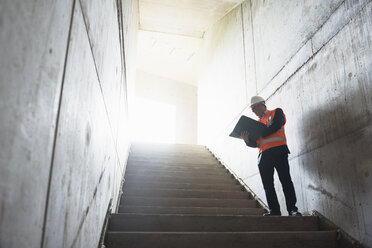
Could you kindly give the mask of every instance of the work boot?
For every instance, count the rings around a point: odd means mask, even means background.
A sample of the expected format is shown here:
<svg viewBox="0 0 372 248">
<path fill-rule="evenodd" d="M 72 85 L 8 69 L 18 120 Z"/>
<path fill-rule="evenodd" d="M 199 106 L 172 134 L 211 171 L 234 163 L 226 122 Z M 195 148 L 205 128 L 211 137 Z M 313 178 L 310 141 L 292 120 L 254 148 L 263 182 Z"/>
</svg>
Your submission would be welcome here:
<svg viewBox="0 0 372 248">
<path fill-rule="evenodd" d="M 292 210 L 289 212 L 289 216 L 302 216 L 302 214 L 296 210 Z"/>
<path fill-rule="evenodd" d="M 281 216 L 281 212 L 279 211 L 280 212 L 276 211 L 269 211 L 268 213 L 264 213 L 263 216 Z"/>
</svg>

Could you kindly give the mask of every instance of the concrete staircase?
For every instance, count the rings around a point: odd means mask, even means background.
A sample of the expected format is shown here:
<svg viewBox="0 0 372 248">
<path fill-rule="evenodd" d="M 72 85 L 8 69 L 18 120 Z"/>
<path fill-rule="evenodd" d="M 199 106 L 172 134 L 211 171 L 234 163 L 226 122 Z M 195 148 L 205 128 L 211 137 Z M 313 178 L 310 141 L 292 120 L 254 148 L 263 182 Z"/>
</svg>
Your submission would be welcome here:
<svg viewBox="0 0 372 248">
<path fill-rule="evenodd" d="M 105 241 L 107 248 L 168 248 L 209 248 L 244 248 L 250 247 L 271 248 L 275 247 L 288 248 L 308 248 L 323 247 L 332 248 L 337 247 L 336 230 L 321 231 L 318 217 L 314 216 L 294 217 L 262 217 L 264 211 L 252 197 L 212 155 L 205 147 L 192 145 L 133 145 L 130 153 L 120 205 L 118 214 L 111 215 Z"/>
</svg>

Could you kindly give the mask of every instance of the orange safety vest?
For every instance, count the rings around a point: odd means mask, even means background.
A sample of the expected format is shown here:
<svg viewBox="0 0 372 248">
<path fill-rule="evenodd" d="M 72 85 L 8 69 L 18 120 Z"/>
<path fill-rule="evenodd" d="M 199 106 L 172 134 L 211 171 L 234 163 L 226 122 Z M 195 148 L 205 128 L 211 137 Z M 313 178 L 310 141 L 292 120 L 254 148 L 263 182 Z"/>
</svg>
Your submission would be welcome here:
<svg viewBox="0 0 372 248">
<path fill-rule="evenodd" d="M 266 137 L 265 138 L 261 137 L 257 140 L 257 146 L 259 149 L 259 153 L 261 153 L 266 150 L 270 148 L 285 145 L 287 145 L 285 132 L 284 127 L 286 120 L 284 113 L 283 114 L 284 118 L 284 122 L 283 126 L 279 130 L 272 134 Z M 271 110 L 268 110 L 265 115 L 264 119 L 259 119 L 259 121 L 269 127 L 271 125 L 275 115 L 275 110 L 269 111 Z"/>
</svg>

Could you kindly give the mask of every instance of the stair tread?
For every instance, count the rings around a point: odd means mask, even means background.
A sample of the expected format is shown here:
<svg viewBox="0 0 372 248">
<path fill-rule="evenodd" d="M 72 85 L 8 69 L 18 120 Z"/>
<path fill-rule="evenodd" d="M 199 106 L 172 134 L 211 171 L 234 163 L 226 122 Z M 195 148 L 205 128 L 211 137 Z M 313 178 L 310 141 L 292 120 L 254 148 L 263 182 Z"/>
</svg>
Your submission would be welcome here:
<svg viewBox="0 0 372 248">
<path fill-rule="evenodd" d="M 129 157 L 127 161 L 129 165 L 137 164 L 141 164 L 149 166 L 156 165 L 167 165 L 182 166 L 186 167 L 188 166 L 193 167 L 191 166 L 208 167 L 219 166 L 219 167 L 223 166 L 215 159 L 208 159 L 207 161 L 202 159 L 195 161 L 191 161 L 187 159 L 183 161 L 178 159 L 144 159 L 136 158 L 138 159 L 133 159 Z"/>
<path fill-rule="evenodd" d="M 207 168 L 206 167 L 198 166 L 188 166 L 166 165 L 155 165 L 157 166 L 149 165 L 140 165 L 137 167 L 128 165 L 126 168 L 126 173 L 141 173 L 139 172 L 146 173 L 151 172 L 160 173 L 165 172 L 174 173 L 192 173 L 211 174 L 215 175 L 216 174 L 230 174 L 226 169 L 220 166 L 211 166 Z"/>
<path fill-rule="evenodd" d="M 112 215 L 109 227 L 110 230 L 143 231 L 167 231 L 171 232 L 194 231 L 211 231 L 215 232 L 222 231 L 302 231 L 313 231 L 318 230 L 318 218 L 313 216 L 293 217 L 272 217 L 274 218 L 259 216 L 237 215 L 222 215 L 218 216 L 208 215 L 184 215 L 178 214 L 174 215 L 166 214 L 126 214 L 121 213 Z"/>
<path fill-rule="evenodd" d="M 136 197 L 128 196 L 124 197 L 120 205 L 124 205 L 125 204 L 129 205 L 158 206 L 208 206 L 225 207 L 229 206 L 240 207 L 248 207 L 248 206 L 252 207 L 257 205 L 256 200 L 244 199 L 217 199 L 209 198 L 211 199 L 199 198 L 186 198 L 164 197 Z"/>
<path fill-rule="evenodd" d="M 146 199 L 150 200 L 154 199 L 159 200 L 169 200 L 192 201 L 192 200 L 199 201 L 235 201 L 239 202 L 248 201 L 255 201 L 251 199 L 227 199 L 209 198 L 205 198 L 203 199 L 190 197 L 190 198 L 171 197 L 140 197 L 132 196 L 128 196 L 123 198 L 123 200 L 127 200 L 128 198 L 132 199 L 136 198 L 141 199 Z"/>
<path fill-rule="evenodd" d="M 141 187 L 146 188 L 158 188 L 185 189 L 201 189 L 205 190 L 209 189 L 212 190 L 221 189 L 221 188 L 227 191 L 232 190 L 240 189 L 244 186 L 237 184 L 203 184 L 193 183 L 161 182 L 131 182 L 126 180 L 124 183 L 123 188 L 132 188 L 130 187 L 139 188 Z"/>
<path fill-rule="evenodd" d="M 160 172 L 154 171 L 150 174 L 150 172 L 146 172 L 148 174 L 154 177 L 175 177 L 180 178 L 178 177 L 189 178 L 187 177 L 194 178 L 232 178 L 234 177 L 230 174 L 226 173 L 227 172 L 218 174 L 217 173 L 213 174 L 208 174 L 207 172 L 203 173 L 199 172 L 172 172 L 168 171 Z M 126 177 L 132 177 L 146 176 L 142 174 L 146 173 L 145 172 L 126 172 Z"/>
<path fill-rule="evenodd" d="M 212 192 L 221 193 L 229 193 L 234 192 L 236 191 L 220 190 L 212 190 L 214 189 L 209 190 L 199 189 L 201 190 L 195 189 L 157 189 L 147 188 L 143 188 L 141 189 L 133 189 L 133 191 L 156 191 L 173 192 L 171 191 L 180 192 L 203 192 L 214 193 Z M 247 191 L 243 191 L 237 188 L 236 193 L 249 194 Z"/>
<path fill-rule="evenodd" d="M 133 234 L 131 233 L 148 234 L 168 234 L 172 235 L 185 234 L 189 234 L 193 235 L 204 234 L 218 235 L 225 234 L 250 234 L 248 235 L 262 234 L 267 235 L 271 233 L 276 234 L 286 234 L 284 233 L 294 234 L 298 233 L 299 234 L 310 234 L 308 235 L 315 234 L 328 234 L 326 233 L 332 234 L 336 234 L 337 230 L 320 231 L 322 230 L 314 231 L 248 231 L 250 232 L 243 231 L 233 232 L 235 231 L 225 232 L 195 232 L 172 232 L 166 231 L 162 232 L 154 231 L 149 232 L 141 231 L 112 231 L 108 230 L 107 233 L 128 233 Z"/>
<path fill-rule="evenodd" d="M 163 209 L 161 208 L 168 209 L 208 209 L 213 210 L 213 209 L 217 210 L 221 209 L 226 210 L 230 209 L 231 210 L 236 210 L 253 209 L 257 209 L 264 210 L 261 208 L 255 207 L 237 208 L 232 208 L 234 207 L 229 208 L 213 207 L 178 207 L 174 207 L 152 206 L 137 206 L 139 205 L 133 206 L 122 206 L 124 205 L 120 206 L 124 208 L 126 207 L 131 208 L 135 207 L 144 208 L 158 208 Z"/>
<path fill-rule="evenodd" d="M 195 215 L 195 214 L 202 215 L 225 215 L 229 214 L 238 215 L 236 214 L 243 215 L 262 215 L 265 211 L 264 209 L 255 207 L 238 208 L 224 207 L 225 208 L 217 207 L 173 207 L 151 206 L 137 206 L 134 205 L 130 206 L 119 206 L 119 213 L 140 213 L 165 214 L 163 213 L 172 214 Z"/>
<path fill-rule="evenodd" d="M 160 166 L 152 166 L 142 165 L 137 167 L 131 166 L 127 166 L 126 169 L 126 173 L 131 174 L 136 174 L 152 172 L 159 174 L 161 173 L 180 174 L 180 175 L 189 174 L 193 174 L 214 175 L 231 175 L 229 171 L 219 166 L 212 166 L 208 168 L 204 168 L 200 166 L 187 167 L 185 166 L 175 166 L 171 165 L 167 166 L 162 165 Z"/>
<path fill-rule="evenodd" d="M 108 232 L 107 236 L 108 248 L 125 247 L 129 248 L 134 247 L 138 248 L 145 247 L 160 247 L 164 248 L 173 247 L 184 248 L 192 246 L 201 247 L 226 248 L 224 247 L 235 248 L 257 247 L 264 248 L 299 248 L 317 248 L 321 247 L 336 248 L 336 231 L 309 231 L 303 232 L 299 231 L 289 232 L 284 232 L 279 232 L 177 232 Z"/>
<path fill-rule="evenodd" d="M 248 192 L 238 189 L 234 191 L 210 190 L 200 190 L 178 189 L 155 189 L 151 188 L 133 189 L 128 189 L 124 188 L 122 197 L 129 196 L 148 197 L 152 196 L 153 197 L 166 197 L 189 198 L 205 198 L 226 199 L 224 198 L 231 199 L 252 199 L 252 196 Z"/>
<path fill-rule="evenodd" d="M 147 183 L 156 182 L 163 182 L 168 183 L 166 182 L 173 183 L 171 182 L 178 183 L 187 183 L 208 184 L 237 184 L 237 182 L 235 179 L 231 178 L 222 179 L 218 178 L 193 178 L 173 177 L 161 177 L 141 176 L 135 177 L 131 176 L 133 177 L 125 177 L 126 182 L 137 181 L 143 181 Z"/>
</svg>

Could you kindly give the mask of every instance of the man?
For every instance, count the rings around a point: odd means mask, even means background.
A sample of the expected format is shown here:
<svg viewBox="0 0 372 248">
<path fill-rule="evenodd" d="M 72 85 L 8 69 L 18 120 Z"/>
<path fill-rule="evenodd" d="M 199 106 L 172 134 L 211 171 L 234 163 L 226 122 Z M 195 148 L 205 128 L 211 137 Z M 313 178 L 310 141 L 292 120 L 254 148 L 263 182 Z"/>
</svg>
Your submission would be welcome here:
<svg viewBox="0 0 372 248">
<path fill-rule="evenodd" d="M 284 128 L 286 121 L 286 119 L 282 109 L 278 108 L 274 110 L 267 110 L 264 99 L 258 95 L 251 98 L 251 109 L 259 118 L 259 122 L 263 123 L 267 126 L 262 135 L 256 142 L 249 138 L 249 133 L 245 131 L 240 134 L 242 138 L 249 147 L 258 147 L 259 150 L 258 163 L 259 170 L 264 188 L 269 208 L 269 212 L 264 214 L 264 216 L 281 216 L 280 207 L 274 186 L 274 167 L 277 172 L 282 185 L 285 197 L 287 210 L 290 216 L 301 216 L 301 215 L 296 206 L 296 197 L 294 187 L 290 175 L 288 159 L 289 150 L 287 146 Z"/>
</svg>

